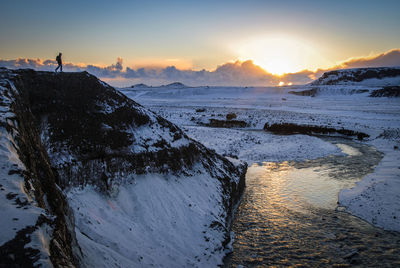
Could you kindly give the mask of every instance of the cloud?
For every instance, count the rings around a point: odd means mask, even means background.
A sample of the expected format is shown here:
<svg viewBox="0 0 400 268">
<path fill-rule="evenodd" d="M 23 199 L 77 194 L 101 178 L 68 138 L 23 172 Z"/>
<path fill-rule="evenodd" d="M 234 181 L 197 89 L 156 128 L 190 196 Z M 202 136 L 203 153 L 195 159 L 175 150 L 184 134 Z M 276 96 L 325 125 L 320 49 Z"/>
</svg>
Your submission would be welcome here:
<svg viewBox="0 0 400 268">
<path fill-rule="evenodd" d="M 220 65 L 214 71 L 204 70 L 184 70 L 178 69 L 174 66 L 169 66 L 164 68 L 148 67 L 135 69 L 130 67 L 123 68 L 123 58 L 117 58 L 116 63 L 108 66 L 102 66 L 68 63 L 64 64 L 64 70 L 73 72 L 85 70 L 116 86 L 128 86 L 135 83 L 144 83 L 156 86 L 177 81 L 193 86 L 203 85 L 230 86 L 273 86 L 278 85 L 281 81 L 285 83 L 302 84 L 308 83 L 319 77 L 326 71 L 337 69 L 367 67 L 394 66 L 400 66 L 400 49 L 394 49 L 387 52 L 373 56 L 354 58 L 345 61 L 340 64 L 329 69 L 320 69 L 315 71 L 305 70 L 295 73 L 291 73 L 280 76 L 274 75 L 268 72 L 256 65 L 250 60 L 242 62 L 240 61 L 230 62 Z M 0 66 L 13 69 L 18 68 L 30 68 L 38 70 L 53 71 L 57 67 L 56 60 L 28 59 L 19 58 L 14 60 L 0 60 Z"/>
<path fill-rule="evenodd" d="M 372 67 L 389 67 L 400 66 L 400 49 L 393 49 L 391 50 L 377 55 L 365 57 L 355 58 L 350 59 L 344 62 L 340 65 L 343 68 L 349 68 Z"/>
<path fill-rule="evenodd" d="M 29 59 L 17 58 L 19 59 L 11 60 L 0 60 L 0 66 L 14 69 L 17 68 L 24 68 L 41 69 L 41 70 L 45 69 L 52 68 L 53 65 L 56 66 L 56 62 L 51 60 L 44 60 L 44 61 L 40 59 Z"/>
</svg>

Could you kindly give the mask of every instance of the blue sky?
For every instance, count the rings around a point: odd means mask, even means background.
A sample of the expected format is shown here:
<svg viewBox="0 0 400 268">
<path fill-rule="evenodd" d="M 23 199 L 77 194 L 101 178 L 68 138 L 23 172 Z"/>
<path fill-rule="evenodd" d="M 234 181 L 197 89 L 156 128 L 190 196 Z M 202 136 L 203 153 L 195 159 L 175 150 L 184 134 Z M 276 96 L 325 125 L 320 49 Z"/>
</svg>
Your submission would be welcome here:
<svg viewBox="0 0 400 268">
<path fill-rule="evenodd" d="M 58 50 L 63 52 L 64 60 L 76 63 L 108 65 L 114 63 L 117 57 L 123 58 L 126 66 L 174 65 L 179 68 L 202 69 L 214 69 L 219 65 L 227 62 L 246 58 L 257 61 L 258 53 L 243 52 L 239 55 L 234 45 L 246 43 L 250 39 L 257 43 L 257 38 L 266 42 L 265 49 L 269 50 L 268 41 L 270 36 L 284 35 L 286 42 L 308 42 L 325 60 L 320 62 L 317 56 L 314 63 L 304 62 L 304 68 L 310 68 L 319 65 L 331 65 L 349 58 L 381 53 L 400 46 L 400 1 L 362 1 L 358 0 L 336 1 L 168 1 L 50 1 L 2 0 L 0 13 L 1 59 L 32 58 L 53 59 Z"/>
</svg>

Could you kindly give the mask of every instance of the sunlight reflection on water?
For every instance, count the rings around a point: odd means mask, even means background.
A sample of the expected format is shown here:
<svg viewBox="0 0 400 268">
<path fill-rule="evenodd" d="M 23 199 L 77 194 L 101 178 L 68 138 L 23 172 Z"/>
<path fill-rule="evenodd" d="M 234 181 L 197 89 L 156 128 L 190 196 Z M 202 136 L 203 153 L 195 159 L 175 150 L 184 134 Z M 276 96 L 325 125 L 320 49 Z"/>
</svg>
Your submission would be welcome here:
<svg viewBox="0 0 400 268">
<path fill-rule="evenodd" d="M 346 213 L 335 210 L 337 206 L 337 195 L 341 189 L 351 187 L 354 183 L 373 170 L 383 156 L 375 148 L 349 141 L 342 141 L 338 142 L 331 140 L 348 155 L 336 156 L 331 156 L 320 159 L 301 162 L 284 162 L 280 163 L 266 162 L 253 164 L 248 170 L 246 177 L 246 190 L 241 204 L 238 209 L 233 228 L 235 233 L 234 252 L 227 260 L 226 265 L 235 267 L 240 264 L 249 267 L 300 265 L 311 266 L 353 265 L 368 266 L 393 266 L 400 265 L 400 234 L 384 231 Z"/>
</svg>

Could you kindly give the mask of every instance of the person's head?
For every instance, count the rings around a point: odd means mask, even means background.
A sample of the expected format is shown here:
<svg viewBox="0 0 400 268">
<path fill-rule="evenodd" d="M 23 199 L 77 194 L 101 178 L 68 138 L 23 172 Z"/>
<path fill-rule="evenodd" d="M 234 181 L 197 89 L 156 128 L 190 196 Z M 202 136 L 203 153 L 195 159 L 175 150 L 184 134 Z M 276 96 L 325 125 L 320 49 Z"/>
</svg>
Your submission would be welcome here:
<svg viewBox="0 0 400 268">
<path fill-rule="evenodd" d="M 59 52 L 59 56 L 63 55 L 61 54 L 63 53 Z"/>
</svg>

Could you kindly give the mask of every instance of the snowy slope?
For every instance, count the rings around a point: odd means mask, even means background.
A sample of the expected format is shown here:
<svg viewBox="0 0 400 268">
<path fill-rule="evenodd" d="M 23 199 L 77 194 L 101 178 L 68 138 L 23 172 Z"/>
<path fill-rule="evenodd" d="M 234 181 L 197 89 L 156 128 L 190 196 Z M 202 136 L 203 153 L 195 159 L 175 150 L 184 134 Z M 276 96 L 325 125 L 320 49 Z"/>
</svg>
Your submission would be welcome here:
<svg viewBox="0 0 400 268">
<path fill-rule="evenodd" d="M 225 229 L 222 216 L 225 212 L 221 203 L 222 187 L 215 187 L 215 180 L 208 175 L 200 174 L 195 176 L 175 178 L 171 175 L 152 174 L 137 176 L 132 184 L 123 185 L 119 189 L 119 194 L 114 197 L 108 197 L 100 194 L 91 187 L 73 190 L 68 193 L 70 205 L 75 208 L 78 239 L 85 255 L 84 261 L 87 266 L 96 267 L 147 267 L 151 266 L 162 267 L 216 267 L 221 261 L 226 252 L 221 243 L 225 238 Z"/>
<path fill-rule="evenodd" d="M 47 157 L 47 164 L 55 176 L 51 182 L 66 194 L 68 203 L 63 206 L 72 208 L 76 218 L 70 225 L 75 225 L 77 244 L 70 243 L 74 250 L 81 251 L 80 265 L 94 267 L 179 266 L 215 266 L 222 263 L 222 259 L 229 248 L 231 219 L 244 187 L 245 164 L 236 161 L 232 162 L 190 138 L 175 125 L 150 111 L 86 72 L 57 74 L 27 70 L 5 71 L 8 80 L 12 80 L 15 90 L 32 118 L 26 128 L 37 134 L 37 144 Z M 50 203 L 59 201 L 59 197 L 46 196 Z"/>
</svg>

